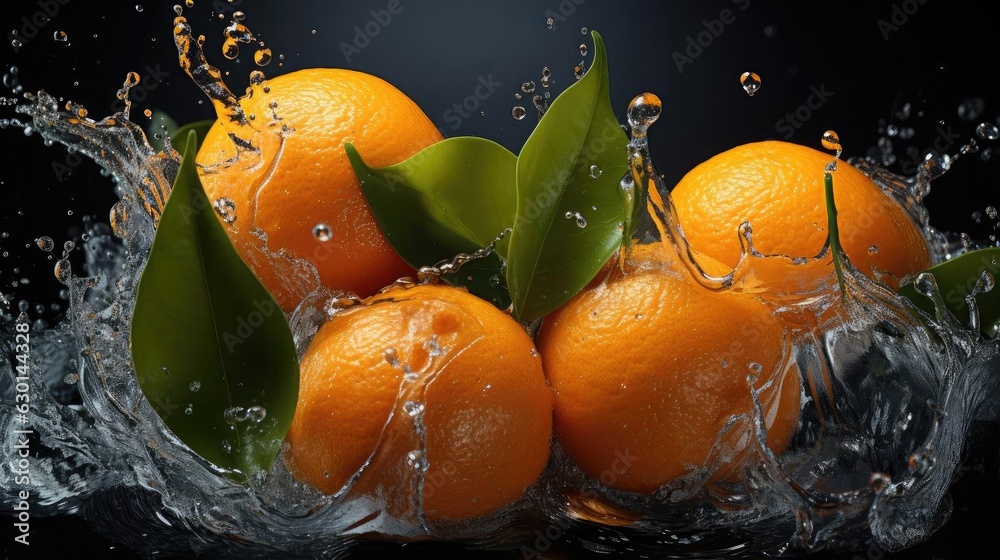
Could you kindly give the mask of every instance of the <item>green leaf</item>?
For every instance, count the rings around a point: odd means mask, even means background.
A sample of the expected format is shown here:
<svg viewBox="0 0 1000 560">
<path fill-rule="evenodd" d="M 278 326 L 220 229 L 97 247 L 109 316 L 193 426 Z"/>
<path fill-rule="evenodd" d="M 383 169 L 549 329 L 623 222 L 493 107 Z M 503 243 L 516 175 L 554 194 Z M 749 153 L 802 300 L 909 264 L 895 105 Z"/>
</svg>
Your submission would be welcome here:
<svg viewBox="0 0 1000 560">
<path fill-rule="evenodd" d="M 995 277 L 1000 269 L 1000 248 L 993 247 L 973 251 L 963 254 L 930 268 L 926 272 L 933 274 L 945 305 L 962 324 L 969 324 L 969 311 L 964 298 L 972 292 L 980 278 L 987 272 Z M 975 297 L 980 319 L 980 332 L 987 337 L 995 338 L 1000 330 L 1000 289 L 995 288 L 988 292 L 978 293 Z M 900 287 L 899 293 L 912 301 L 915 305 L 933 316 L 936 313 L 931 299 L 918 293 L 913 284 L 909 283 Z"/>
<path fill-rule="evenodd" d="M 196 132 L 190 131 L 183 149 L 182 164 L 160 220 L 148 259 L 141 277 L 132 318 L 131 345 L 132 358 L 141 390 L 172 432 L 199 455 L 219 467 L 229 469 L 236 478 L 253 482 L 274 460 L 294 413 L 298 389 L 298 364 L 293 339 L 280 307 L 237 253 L 215 215 L 200 183 L 193 159 L 197 150 Z M 263 407 L 267 416 L 260 422 L 250 419 L 233 422 L 234 417 L 244 416 L 251 407 Z"/>
<path fill-rule="evenodd" d="M 473 137 L 455 137 L 433 144 L 407 160 L 396 165 L 376 169 L 367 165 L 353 145 L 346 144 L 345 149 L 376 219 L 394 249 L 414 268 L 433 265 L 462 253 L 472 253 L 487 246 L 514 223 L 516 157 L 500 145 L 485 139 Z M 496 254 L 466 263 L 457 274 L 444 276 L 445 280 L 468 288 L 470 292 L 504 309 L 511 304 L 506 289 L 502 284 L 501 259 L 508 249 L 505 239 L 496 245 Z"/>
<path fill-rule="evenodd" d="M 202 143 L 208 131 L 216 121 L 213 119 L 196 121 L 180 126 L 175 120 L 165 113 L 159 110 L 153 110 L 150 120 L 150 124 L 146 134 L 149 145 L 157 152 L 163 151 L 165 147 L 165 137 L 169 137 L 172 147 L 180 152 L 184 147 L 189 131 L 194 130 L 197 135 L 198 145 Z"/>
<path fill-rule="evenodd" d="M 183 149 L 190 131 L 195 132 L 198 145 L 202 144 L 208 132 L 216 121 L 214 119 L 191 122 L 178 128 L 170 134 L 171 144 L 173 148 L 179 151 Z"/>
<path fill-rule="evenodd" d="M 626 148 L 628 140 L 615 116 L 610 102 L 606 54 L 601 36 L 593 31 L 595 60 L 587 74 L 560 95 L 545 114 L 523 148 L 517 162 L 517 213 L 508 251 L 507 281 L 518 320 L 532 321 L 557 308 L 585 287 L 622 243 L 621 223 L 625 220 L 625 204 L 619 193 L 619 183 L 627 168 Z M 586 221 L 586 227 L 578 227 L 578 214 Z M 592 176 L 591 166 L 600 173 L 596 178 Z"/>
<path fill-rule="evenodd" d="M 173 135 L 178 130 L 179 126 L 176 121 L 164 112 L 159 110 L 153 110 L 150 118 L 150 122 L 146 132 L 147 140 L 150 146 L 157 152 L 163 151 L 165 146 L 164 137 Z"/>
</svg>

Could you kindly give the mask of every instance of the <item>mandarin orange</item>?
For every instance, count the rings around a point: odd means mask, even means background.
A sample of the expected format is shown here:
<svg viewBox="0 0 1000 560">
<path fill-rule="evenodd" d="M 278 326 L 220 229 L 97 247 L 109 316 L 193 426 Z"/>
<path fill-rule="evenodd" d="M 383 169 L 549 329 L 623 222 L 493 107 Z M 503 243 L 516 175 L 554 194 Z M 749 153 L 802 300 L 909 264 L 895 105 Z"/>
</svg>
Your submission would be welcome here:
<svg viewBox="0 0 1000 560">
<path fill-rule="evenodd" d="M 404 516 L 420 505 L 427 520 L 460 519 L 485 515 L 520 498 L 546 466 L 552 427 L 552 393 L 547 387 L 540 359 L 529 336 L 517 322 L 487 302 L 459 288 L 442 285 L 419 285 L 407 289 L 391 288 L 360 305 L 336 313 L 318 332 L 302 359 L 299 401 L 287 437 L 286 459 L 295 477 L 327 493 L 337 493 L 363 467 L 353 491 L 387 499 L 386 510 Z"/>
<path fill-rule="evenodd" d="M 240 127 L 217 121 L 208 134 L 197 155 L 201 180 L 237 249 L 286 311 L 293 309 L 310 287 L 284 269 L 279 254 L 310 261 L 317 270 L 320 282 L 331 289 L 353 292 L 365 298 L 400 277 L 413 274 L 412 269 L 394 252 L 373 216 L 342 146 L 352 142 L 373 167 L 396 164 L 443 137 L 412 99 L 387 82 L 370 74 L 344 69 L 305 69 L 268 79 L 239 101 L 249 125 Z M 252 148 L 237 149 L 237 142 L 250 144 Z M 266 251 L 262 249 L 261 234 L 266 235 Z"/>
</svg>

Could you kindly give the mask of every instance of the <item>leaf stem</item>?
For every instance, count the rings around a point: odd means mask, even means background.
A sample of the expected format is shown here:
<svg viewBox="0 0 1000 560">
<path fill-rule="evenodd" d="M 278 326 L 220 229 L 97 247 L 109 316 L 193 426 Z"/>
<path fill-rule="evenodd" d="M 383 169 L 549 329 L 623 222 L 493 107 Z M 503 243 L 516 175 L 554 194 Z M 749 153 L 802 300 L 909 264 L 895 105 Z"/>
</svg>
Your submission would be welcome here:
<svg viewBox="0 0 1000 560">
<path fill-rule="evenodd" d="M 825 195 L 828 219 L 829 237 L 829 245 L 837 278 L 841 291 L 842 297 L 846 296 L 845 282 L 843 273 L 844 259 L 845 258 L 839 236 L 839 230 L 837 218 L 838 214 L 834 198 L 833 177 L 831 171 L 826 171 L 824 178 Z"/>
</svg>

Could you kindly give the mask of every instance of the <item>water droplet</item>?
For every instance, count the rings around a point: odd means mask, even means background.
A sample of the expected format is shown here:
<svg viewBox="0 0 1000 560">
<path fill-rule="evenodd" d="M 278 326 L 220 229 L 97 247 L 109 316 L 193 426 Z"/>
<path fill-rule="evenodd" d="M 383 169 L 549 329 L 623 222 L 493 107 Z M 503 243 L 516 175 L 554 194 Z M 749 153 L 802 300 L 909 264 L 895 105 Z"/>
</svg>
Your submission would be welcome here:
<svg viewBox="0 0 1000 560">
<path fill-rule="evenodd" d="M 227 36 L 223 44 L 222 51 L 223 56 L 227 59 L 232 60 L 236 59 L 239 55 L 239 45 L 237 40 Z"/>
<path fill-rule="evenodd" d="M 68 42 L 68 35 L 64 31 L 58 30 L 53 33 L 53 39 L 58 42 Z"/>
<path fill-rule="evenodd" d="M 588 52 L 588 48 L 586 44 L 581 43 L 579 46 L 579 51 L 581 55 L 582 56 L 586 56 Z"/>
<path fill-rule="evenodd" d="M 554 25 L 554 18 L 549 17 L 546 21 L 546 25 L 547 29 L 553 29 Z"/>
<path fill-rule="evenodd" d="M 868 255 L 869 255 L 873 256 L 878 254 L 878 249 L 877 245 L 873 244 L 871 245 L 870 245 L 867 251 Z"/>
<path fill-rule="evenodd" d="M 985 108 L 985 102 L 982 98 L 976 97 L 971 97 L 962 102 L 959 106 L 957 112 L 960 119 L 967 121 L 973 121 L 979 118 Z"/>
<path fill-rule="evenodd" d="M 328 224 L 324 223 L 318 223 L 313 227 L 312 231 L 313 237 L 322 242 L 328 242 L 332 237 L 332 229 Z"/>
<path fill-rule="evenodd" d="M 237 218 L 236 213 L 236 206 L 233 200 L 229 198 L 224 197 L 218 199 L 213 203 L 213 207 L 224 223 L 231 224 L 235 222 Z"/>
<path fill-rule="evenodd" d="M 581 30 L 581 34 L 586 35 L 588 32 L 589 31 L 587 27 L 582 27 Z"/>
<path fill-rule="evenodd" d="M 982 122 L 976 128 L 976 133 L 980 138 L 990 140 L 997 140 L 1000 136 L 1000 130 L 996 125 L 986 122 Z"/>
<path fill-rule="evenodd" d="M 201 389 L 201 385 L 200 381 L 194 381 L 189 384 L 189 390 L 192 392 L 197 392 Z"/>
<path fill-rule="evenodd" d="M 585 218 L 578 212 L 569 211 L 565 213 L 565 218 L 569 220 L 575 220 L 576 225 L 581 228 L 585 228 L 587 226 L 587 222 Z"/>
<path fill-rule="evenodd" d="M 54 268 L 54 276 L 62 283 L 68 285 L 72 277 L 71 266 L 68 259 L 64 258 L 57 262 Z"/>
<path fill-rule="evenodd" d="M 919 274 L 915 280 L 914 285 L 915 289 L 922 295 L 926 297 L 932 297 L 933 293 L 937 290 L 936 280 L 932 273 L 924 272 Z"/>
<path fill-rule="evenodd" d="M 112 207 L 109 220 L 112 230 L 116 237 L 121 239 L 125 239 L 127 232 L 126 226 L 128 213 L 127 204 L 124 200 L 118 200 Z"/>
<path fill-rule="evenodd" d="M 255 63 L 259 66 L 267 66 L 271 62 L 272 58 L 272 51 L 268 48 L 261 48 L 256 51 L 254 55 Z"/>
<path fill-rule="evenodd" d="M 554 81 L 551 77 L 551 70 L 547 67 L 543 67 L 541 74 L 540 83 L 543 88 L 549 87 Z"/>
<path fill-rule="evenodd" d="M 823 135 L 821 141 L 822 145 L 825 149 L 838 152 L 842 152 L 842 146 L 838 134 L 832 130 L 827 130 Z"/>
<path fill-rule="evenodd" d="M 647 92 L 636 96 L 630 103 L 628 110 L 627 117 L 628 123 L 632 130 L 633 136 L 644 136 L 647 130 L 659 117 L 662 111 L 662 104 L 659 98 L 654 94 Z"/>
<path fill-rule="evenodd" d="M 512 110 L 512 117 L 516 120 L 523 120 L 526 115 L 526 109 L 522 106 L 515 106 Z"/>
<path fill-rule="evenodd" d="M 252 406 L 247 409 L 247 419 L 255 423 L 259 423 L 263 421 L 266 417 L 266 409 L 261 406 Z"/>
<path fill-rule="evenodd" d="M 600 177 L 603 171 L 596 165 L 591 165 L 589 170 L 589 174 L 591 178 L 596 178 Z"/>
<path fill-rule="evenodd" d="M 46 252 L 51 252 L 54 247 L 54 241 L 50 237 L 46 236 L 42 236 L 35 240 L 36 245 L 42 250 Z"/>
<path fill-rule="evenodd" d="M 246 411 L 243 407 L 238 406 L 234 406 L 224 410 L 224 421 L 231 426 L 246 421 L 247 417 Z"/>
<path fill-rule="evenodd" d="M 748 71 L 742 73 L 740 77 L 740 82 L 748 96 L 753 96 L 759 89 L 761 85 L 761 80 L 759 75 L 753 72 Z"/>
</svg>

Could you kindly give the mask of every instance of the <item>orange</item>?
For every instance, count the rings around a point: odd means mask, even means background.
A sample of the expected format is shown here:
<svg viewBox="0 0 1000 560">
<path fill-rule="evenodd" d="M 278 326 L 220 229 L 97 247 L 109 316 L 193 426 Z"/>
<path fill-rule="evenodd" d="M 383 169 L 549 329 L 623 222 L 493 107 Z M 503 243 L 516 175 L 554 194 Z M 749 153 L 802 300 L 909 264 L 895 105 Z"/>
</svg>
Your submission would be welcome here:
<svg viewBox="0 0 1000 560">
<path fill-rule="evenodd" d="M 662 245 L 636 247 L 626 263 L 625 273 L 616 267 L 604 282 L 582 292 L 544 319 L 536 340 L 550 384 L 555 392 L 555 435 L 570 457 L 590 476 L 619 489 L 647 494 L 701 468 L 710 480 L 738 479 L 738 467 L 746 461 L 753 443 L 753 403 L 748 377 L 756 363 L 761 368 L 756 383 L 767 430 L 767 445 L 774 453 L 782 453 L 798 426 L 801 388 L 797 369 L 788 359 L 782 328 L 761 301 L 743 293 L 710 291 L 694 281 Z M 725 272 L 725 265 L 703 258 L 702 265 L 713 273 Z"/>
<path fill-rule="evenodd" d="M 331 289 L 353 292 L 365 298 L 402 276 L 413 275 L 412 269 L 395 253 L 374 218 L 344 151 L 344 143 L 353 143 L 371 166 L 394 165 L 442 138 L 438 130 L 411 99 L 386 81 L 365 73 L 343 69 L 305 69 L 268 79 L 240 100 L 240 106 L 249 120 L 245 128 L 216 121 L 196 156 L 201 178 L 209 199 L 230 218 L 222 221 L 238 250 L 287 312 L 295 307 L 312 286 L 290 272 L 281 255 L 308 260 L 316 267 L 320 282 Z M 255 148 L 239 153 L 230 132 Z M 260 232 L 267 236 L 267 252 L 261 249 Z"/>
<path fill-rule="evenodd" d="M 540 358 L 529 336 L 516 321 L 488 303 L 459 288 L 442 285 L 419 285 L 406 289 L 395 286 L 357 306 L 339 312 L 320 328 L 300 362 L 300 394 L 287 439 L 286 461 L 295 477 L 333 495 L 371 458 L 351 492 L 385 498 L 387 510 L 401 516 L 416 513 L 420 503 L 414 497 L 422 493 L 422 514 L 426 520 L 461 519 L 485 515 L 520 498 L 541 473 L 548 459 L 552 425 L 552 393 L 547 387 Z M 423 477 L 418 476 L 421 465 L 428 469 Z M 419 426 L 425 431 L 425 442 L 421 442 Z"/>
<path fill-rule="evenodd" d="M 761 254 L 782 254 L 792 257 L 815 257 L 827 240 L 828 228 L 824 187 L 824 167 L 833 160 L 833 155 L 800 145 L 779 141 L 765 141 L 742 145 L 716 155 L 688 172 L 670 193 L 684 232 L 693 249 L 713 257 L 734 268 L 740 258 L 740 244 L 737 229 L 742 222 L 749 221 L 752 227 L 754 247 Z M 928 268 L 932 264 L 929 249 L 921 230 L 902 207 L 862 172 L 842 160 L 833 175 L 841 243 L 850 261 L 869 278 L 876 278 L 873 269 L 890 274 L 882 280 L 895 290 L 902 278 Z"/>
</svg>

